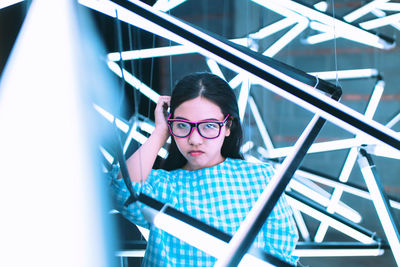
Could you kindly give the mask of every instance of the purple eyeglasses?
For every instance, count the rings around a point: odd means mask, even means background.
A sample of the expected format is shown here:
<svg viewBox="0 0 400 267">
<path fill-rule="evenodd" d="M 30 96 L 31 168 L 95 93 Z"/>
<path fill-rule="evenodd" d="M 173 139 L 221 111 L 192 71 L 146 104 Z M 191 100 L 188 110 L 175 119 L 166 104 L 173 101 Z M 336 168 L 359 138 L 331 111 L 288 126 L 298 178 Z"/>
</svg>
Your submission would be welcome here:
<svg viewBox="0 0 400 267">
<path fill-rule="evenodd" d="M 204 138 L 209 139 L 214 139 L 219 137 L 221 131 L 221 127 L 222 127 L 226 124 L 228 120 L 229 114 L 228 114 L 223 121 L 204 120 L 196 122 L 180 119 L 170 119 L 171 113 L 167 120 L 168 125 L 170 131 L 173 136 L 180 138 L 184 138 L 188 137 L 192 134 L 194 127 L 197 128 L 198 133 Z"/>
</svg>

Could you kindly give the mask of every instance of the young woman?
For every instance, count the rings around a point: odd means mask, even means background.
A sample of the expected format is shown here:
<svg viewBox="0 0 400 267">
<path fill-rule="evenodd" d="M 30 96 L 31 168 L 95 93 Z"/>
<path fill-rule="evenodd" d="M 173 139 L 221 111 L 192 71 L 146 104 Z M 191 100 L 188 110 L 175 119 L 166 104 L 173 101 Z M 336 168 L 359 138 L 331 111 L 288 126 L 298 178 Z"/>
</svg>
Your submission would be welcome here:
<svg viewBox="0 0 400 267">
<path fill-rule="evenodd" d="M 234 234 L 273 175 L 274 171 L 271 165 L 250 163 L 243 160 L 240 150 L 242 135 L 236 98 L 230 86 L 222 79 L 210 73 L 195 73 L 185 77 L 176 84 L 171 97 L 161 96 L 155 110 L 155 130 L 148 139 L 127 161 L 128 169 L 134 188 L 185 213 L 232 235 Z M 144 220 L 136 203 L 125 208 L 123 204 L 129 195 L 121 179 L 113 179 L 111 185 L 120 212 L 132 222 L 150 229 L 148 244 L 143 263 L 144 266 L 212 266 L 217 259 L 152 226 Z M 298 239 L 297 230 L 293 219 L 291 210 L 284 197 L 281 197 L 253 244 L 294 265 L 298 259 L 292 253 Z M 152 168 L 158 152 L 171 134 L 172 138 L 167 159 L 165 160 L 163 169 L 156 170 Z M 170 115 L 166 119 L 165 110 L 170 107 Z"/>
</svg>

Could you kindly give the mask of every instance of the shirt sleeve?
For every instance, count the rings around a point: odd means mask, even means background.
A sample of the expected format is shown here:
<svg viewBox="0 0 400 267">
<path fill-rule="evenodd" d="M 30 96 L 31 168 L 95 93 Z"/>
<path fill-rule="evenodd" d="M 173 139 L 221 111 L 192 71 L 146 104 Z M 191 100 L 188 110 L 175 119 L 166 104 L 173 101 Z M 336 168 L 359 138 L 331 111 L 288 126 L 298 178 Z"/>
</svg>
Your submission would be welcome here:
<svg viewBox="0 0 400 267">
<path fill-rule="evenodd" d="M 129 198 L 130 194 L 123 179 L 118 179 L 117 177 L 119 170 L 118 166 L 113 166 L 113 168 L 109 175 L 110 192 L 112 197 L 114 208 L 120 212 L 126 219 L 138 225 L 150 229 L 150 223 L 145 220 L 140 209 L 144 205 L 141 203 L 135 202 L 126 207 L 123 203 Z M 152 170 L 144 183 L 140 183 L 132 182 L 132 186 L 137 193 L 141 192 L 155 199 L 164 203 L 168 201 L 171 195 L 171 188 L 167 171 L 159 169 L 160 170 Z"/>
<path fill-rule="evenodd" d="M 292 255 L 298 241 L 299 237 L 296 225 L 293 216 L 293 212 L 285 197 L 284 193 L 279 199 L 276 204 L 274 208 L 268 218 L 264 226 L 266 234 L 266 245 L 269 249 L 274 254 L 294 265 L 296 265 L 299 257 Z M 268 180 L 273 177 L 274 171 L 271 165 L 267 169 L 268 175 L 270 178 Z"/>
</svg>

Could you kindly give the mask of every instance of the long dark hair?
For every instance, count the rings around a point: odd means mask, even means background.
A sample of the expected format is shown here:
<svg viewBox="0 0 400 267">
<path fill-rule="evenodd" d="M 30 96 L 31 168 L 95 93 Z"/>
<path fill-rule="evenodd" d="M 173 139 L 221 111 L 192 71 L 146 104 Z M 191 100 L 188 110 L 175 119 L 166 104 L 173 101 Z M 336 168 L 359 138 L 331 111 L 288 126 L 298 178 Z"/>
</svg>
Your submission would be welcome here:
<svg viewBox="0 0 400 267">
<path fill-rule="evenodd" d="M 221 155 L 224 157 L 243 159 L 243 157 L 240 150 L 242 143 L 243 134 L 239 118 L 239 112 L 236 97 L 232 89 L 226 81 L 216 75 L 205 72 L 198 72 L 186 76 L 177 83 L 172 93 L 170 107 L 170 111 L 173 119 L 175 109 L 184 102 L 195 98 L 201 96 L 214 103 L 219 106 L 224 116 L 230 115 L 227 127 L 230 127 L 230 135 L 225 138 L 221 150 Z M 169 154 L 162 164 L 162 168 L 166 170 L 174 170 L 183 167 L 187 161 L 178 149 L 178 148 L 173 137 L 171 143 L 168 149 Z"/>
</svg>

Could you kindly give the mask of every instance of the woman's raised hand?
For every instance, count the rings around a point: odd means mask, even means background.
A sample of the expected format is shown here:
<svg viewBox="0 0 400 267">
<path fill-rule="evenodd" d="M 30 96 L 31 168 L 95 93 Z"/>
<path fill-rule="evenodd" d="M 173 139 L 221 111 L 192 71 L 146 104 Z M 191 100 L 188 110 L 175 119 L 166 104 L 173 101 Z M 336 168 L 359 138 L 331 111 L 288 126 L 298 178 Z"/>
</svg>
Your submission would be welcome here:
<svg viewBox="0 0 400 267">
<path fill-rule="evenodd" d="M 169 135 L 168 125 L 167 122 L 167 118 L 166 113 L 167 115 L 167 109 L 168 109 L 170 105 L 170 101 L 171 97 L 169 96 L 160 96 L 155 109 L 155 132 L 164 136 L 166 141 Z"/>
</svg>

